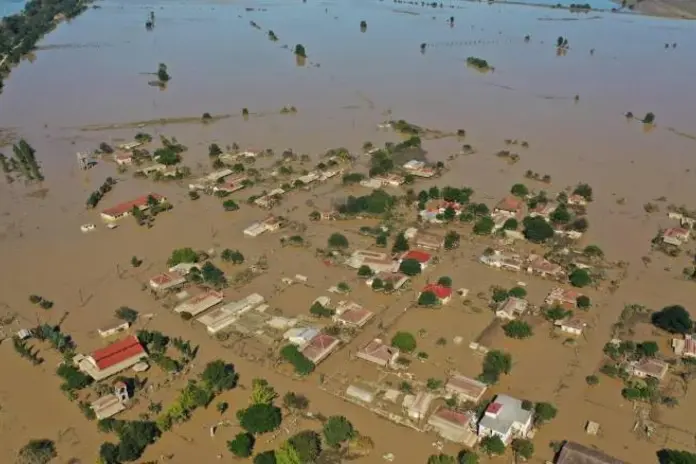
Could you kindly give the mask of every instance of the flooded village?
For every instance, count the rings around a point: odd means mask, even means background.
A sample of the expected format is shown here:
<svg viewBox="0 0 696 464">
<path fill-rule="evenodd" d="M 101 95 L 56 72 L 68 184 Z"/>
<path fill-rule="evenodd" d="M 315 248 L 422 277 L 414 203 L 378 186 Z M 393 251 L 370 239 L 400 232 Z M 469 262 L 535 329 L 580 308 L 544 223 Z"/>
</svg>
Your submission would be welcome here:
<svg viewBox="0 0 696 464">
<path fill-rule="evenodd" d="M 693 380 L 696 351 L 692 314 L 696 275 L 693 151 L 696 114 L 689 99 L 696 37 L 688 8 L 668 0 L 563 6 L 491 2 L 207 2 L 201 3 L 108 1 L 29 4 L 27 17 L 1 22 L 0 167 L 0 250 L 6 264 L 0 272 L 0 361 L 5 369 L 0 388 L 1 462 L 36 463 L 340 463 L 687 463 L 696 459 Z"/>
</svg>

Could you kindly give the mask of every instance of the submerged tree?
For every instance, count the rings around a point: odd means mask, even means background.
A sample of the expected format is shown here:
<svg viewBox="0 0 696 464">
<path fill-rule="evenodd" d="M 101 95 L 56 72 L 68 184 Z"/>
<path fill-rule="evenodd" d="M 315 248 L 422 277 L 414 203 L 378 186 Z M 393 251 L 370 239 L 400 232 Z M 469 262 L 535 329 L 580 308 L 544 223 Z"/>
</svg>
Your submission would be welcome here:
<svg viewBox="0 0 696 464">
<path fill-rule="evenodd" d="M 159 63 L 158 69 L 157 73 L 158 79 L 161 83 L 165 83 L 169 81 L 171 77 L 168 73 L 167 66 L 167 65 L 163 63 Z"/>
<path fill-rule="evenodd" d="M 294 51 L 295 55 L 305 58 L 307 57 L 305 47 L 301 44 L 297 44 Z"/>
</svg>

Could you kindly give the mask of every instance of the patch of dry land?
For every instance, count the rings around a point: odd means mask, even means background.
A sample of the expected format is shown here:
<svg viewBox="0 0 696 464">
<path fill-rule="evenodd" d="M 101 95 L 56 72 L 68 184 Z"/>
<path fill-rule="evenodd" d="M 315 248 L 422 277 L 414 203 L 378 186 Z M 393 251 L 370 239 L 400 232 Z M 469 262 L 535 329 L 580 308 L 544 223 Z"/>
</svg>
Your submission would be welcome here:
<svg viewBox="0 0 696 464">
<path fill-rule="evenodd" d="M 674 18 L 691 19 L 696 19 L 696 6 L 693 1 L 687 0 L 644 0 L 637 2 L 628 2 L 627 5 L 634 5 L 634 8 L 642 13 L 650 15 Z"/>
<path fill-rule="evenodd" d="M 111 1 L 83 14 L 44 39 L 34 58 L 13 69 L 0 96 L 3 176 L 0 182 L 0 365 L 0 462 L 205 463 L 234 460 L 256 463 L 451 463 L 459 453 L 477 453 L 483 462 L 511 462 L 515 453 L 531 462 L 560 462 L 578 443 L 631 463 L 657 462 L 660 449 L 695 452 L 693 357 L 694 234 L 696 185 L 693 158 L 696 115 L 692 101 L 696 38 L 688 22 L 601 13 L 595 21 L 564 21 L 576 13 L 544 8 L 545 22 L 534 8 L 512 5 L 456 4 L 435 8 L 411 4 L 325 2 L 317 4 L 278 0 L 247 8 L 234 3 L 154 4 L 147 29 L 143 12 Z M 506 445 L 476 436 L 501 406 L 505 415 L 516 403 L 524 423 Z M 495 63 L 495 72 L 475 73 L 465 66 L 467 55 Z M 165 59 L 169 79 L 153 88 L 145 75 Z M 110 47 L 55 47 L 51 45 L 93 43 L 96 36 Z M 124 385 L 129 399 L 112 395 Z"/>
</svg>

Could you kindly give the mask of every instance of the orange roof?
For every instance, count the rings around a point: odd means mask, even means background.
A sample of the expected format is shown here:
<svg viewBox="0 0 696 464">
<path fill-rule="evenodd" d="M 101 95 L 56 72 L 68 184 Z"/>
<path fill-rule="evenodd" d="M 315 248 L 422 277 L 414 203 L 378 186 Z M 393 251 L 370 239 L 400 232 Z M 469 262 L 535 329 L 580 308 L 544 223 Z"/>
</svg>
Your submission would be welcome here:
<svg viewBox="0 0 696 464">
<path fill-rule="evenodd" d="M 94 351 L 91 356 L 98 368 L 102 370 L 106 369 L 133 357 L 145 354 L 145 350 L 138 340 L 136 336 L 131 335 L 104 348 Z"/>
<path fill-rule="evenodd" d="M 141 208 L 147 205 L 148 197 L 151 196 L 157 200 L 157 201 L 161 201 L 165 199 L 165 197 L 156 193 L 148 193 L 150 194 L 143 195 L 133 200 L 119 204 L 111 208 L 105 210 L 101 213 L 110 216 L 117 216 L 126 213 L 130 211 L 135 207 Z"/>
</svg>

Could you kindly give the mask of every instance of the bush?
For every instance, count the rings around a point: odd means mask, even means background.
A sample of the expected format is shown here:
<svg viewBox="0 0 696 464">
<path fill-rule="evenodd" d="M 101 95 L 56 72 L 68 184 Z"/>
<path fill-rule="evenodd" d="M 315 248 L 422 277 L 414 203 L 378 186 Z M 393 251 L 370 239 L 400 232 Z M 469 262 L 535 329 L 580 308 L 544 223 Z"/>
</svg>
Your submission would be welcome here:
<svg viewBox="0 0 696 464">
<path fill-rule="evenodd" d="M 604 255 L 603 251 L 596 245 L 589 245 L 584 248 L 583 253 L 585 256 L 590 257 L 602 258 Z"/>
<path fill-rule="evenodd" d="M 325 307 L 318 302 L 315 302 L 310 308 L 309 312 L 313 315 L 317 317 L 329 317 L 333 316 L 334 312 L 333 310 Z"/>
<path fill-rule="evenodd" d="M 573 193 L 582 197 L 587 201 L 592 201 L 593 193 L 592 187 L 585 183 L 582 183 L 577 185 L 573 192 Z"/>
<path fill-rule="evenodd" d="M 576 302 L 577 307 L 581 309 L 587 309 L 591 306 L 591 302 L 590 298 L 584 295 L 581 295 L 577 297 Z"/>
<path fill-rule="evenodd" d="M 569 280 L 571 284 L 575 287 L 581 288 L 591 284 L 592 280 L 588 272 L 584 269 L 575 269 L 569 276 Z"/>
<path fill-rule="evenodd" d="M 362 265 L 358 270 L 357 274 L 361 277 L 370 277 L 374 274 L 373 273 L 372 269 L 368 266 L 366 265 Z"/>
<path fill-rule="evenodd" d="M 180 263 L 194 263 L 198 261 L 198 254 L 191 248 L 181 248 L 179 249 L 175 249 L 172 254 L 168 260 L 167 264 L 172 267 Z"/>
<path fill-rule="evenodd" d="M 275 430 L 280 426 L 282 419 L 282 415 L 280 409 L 270 404 L 255 404 L 245 409 L 237 411 L 237 417 L 242 427 L 249 432 L 253 434 L 260 434 L 270 432 Z"/>
<path fill-rule="evenodd" d="M 283 398 L 283 405 L 289 409 L 303 410 L 307 409 L 309 405 L 309 401 L 306 396 L 292 392 L 287 392 Z"/>
<path fill-rule="evenodd" d="M 339 233 L 333 233 L 328 239 L 328 246 L 332 248 L 342 248 L 340 249 L 348 248 L 349 244 L 347 238 L 343 235 Z"/>
<path fill-rule="evenodd" d="M 238 433 L 233 440 L 227 442 L 227 447 L 230 452 L 236 456 L 244 458 L 251 456 L 254 444 L 254 438 L 251 434 L 247 433 Z"/>
<path fill-rule="evenodd" d="M 503 229 L 506 230 L 517 230 L 518 226 L 518 221 L 514 218 L 508 218 L 503 225 Z"/>
<path fill-rule="evenodd" d="M 417 344 L 416 339 L 412 334 L 408 332 L 404 332 L 400 331 L 393 336 L 391 341 L 391 345 L 397 348 L 402 351 L 407 352 L 413 352 L 416 348 Z"/>
<path fill-rule="evenodd" d="M 341 443 L 354 437 L 356 433 L 350 421 L 343 416 L 330 416 L 324 425 L 323 430 L 323 434 L 326 441 L 329 446 L 336 447 L 340 446 Z"/>
<path fill-rule="evenodd" d="M 587 384 L 592 386 L 593 385 L 597 385 L 599 382 L 599 378 L 595 375 L 590 375 L 585 378 Z"/>
<path fill-rule="evenodd" d="M 303 375 L 308 375 L 313 371 L 315 367 L 314 363 L 304 356 L 295 345 L 289 344 L 281 349 L 280 353 L 283 358 L 294 366 L 296 373 Z"/>
<path fill-rule="evenodd" d="M 226 249 L 221 252 L 221 259 L 226 262 L 231 262 L 234 264 L 239 264 L 243 263 L 245 259 L 242 253 L 237 250 Z"/>
<path fill-rule="evenodd" d="M 408 251 L 410 247 L 408 241 L 405 236 L 403 231 L 396 236 L 395 241 L 392 248 L 392 253 L 398 253 Z"/>
<path fill-rule="evenodd" d="M 524 339 L 532 336 L 533 334 L 531 327 L 525 322 L 517 320 L 513 320 L 504 325 L 503 329 L 507 337 L 518 339 Z"/>
<path fill-rule="evenodd" d="M 651 319 L 652 324 L 659 328 L 671 333 L 676 333 L 685 334 L 691 332 L 693 325 L 690 315 L 683 306 L 676 305 L 664 307 L 661 311 L 652 314 Z"/>
<path fill-rule="evenodd" d="M 448 288 L 451 288 L 453 283 L 451 277 L 447 276 L 441 276 L 438 280 L 437 284 Z"/>
</svg>

